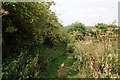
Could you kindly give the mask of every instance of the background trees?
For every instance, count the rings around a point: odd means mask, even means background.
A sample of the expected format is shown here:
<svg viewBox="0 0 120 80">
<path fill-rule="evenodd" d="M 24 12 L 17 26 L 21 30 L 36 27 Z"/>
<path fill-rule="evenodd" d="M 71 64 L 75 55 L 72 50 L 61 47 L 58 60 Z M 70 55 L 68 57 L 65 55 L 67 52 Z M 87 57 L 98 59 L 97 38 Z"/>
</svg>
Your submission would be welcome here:
<svg viewBox="0 0 120 80">
<path fill-rule="evenodd" d="M 66 28 L 66 30 L 69 33 L 73 35 L 78 35 L 74 37 L 76 38 L 76 41 L 77 39 L 80 39 L 80 40 L 84 38 L 87 28 L 85 25 L 79 22 L 75 22 L 75 23 L 73 23 Z M 76 33 L 75 32 L 76 32 Z M 75 33 L 75 34 L 74 34 Z"/>
</svg>

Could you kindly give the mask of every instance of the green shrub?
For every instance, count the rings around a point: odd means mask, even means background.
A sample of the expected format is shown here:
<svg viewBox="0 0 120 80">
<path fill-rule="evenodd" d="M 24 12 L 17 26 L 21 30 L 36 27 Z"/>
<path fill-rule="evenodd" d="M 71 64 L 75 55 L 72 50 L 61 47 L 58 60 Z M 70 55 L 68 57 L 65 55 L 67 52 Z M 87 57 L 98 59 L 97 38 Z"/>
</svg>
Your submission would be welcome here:
<svg viewBox="0 0 120 80">
<path fill-rule="evenodd" d="M 66 30 L 69 34 L 71 31 L 72 35 L 74 31 L 79 31 L 80 33 L 84 33 L 86 31 L 87 27 L 83 24 L 79 22 L 74 22 L 76 23 L 73 23 L 67 27 L 66 26 Z"/>
<path fill-rule="evenodd" d="M 12 56 L 12 58 L 18 56 L 20 53 L 20 52 L 30 48 L 35 45 L 46 45 L 50 47 L 60 46 L 64 47 L 62 46 L 66 47 L 67 43 L 66 33 L 64 33 L 64 29 L 62 25 L 59 23 L 57 18 L 56 17 L 55 13 L 50 10 L 50 6 L 55 2 L 40 2 L 42 3 L 34 2 L 30 3 L 24 2 L 20 3 L 16 2 L 9 3 L 11 2 L 3 2 L 2 8 L 6 11 L 10 12 L 9 13 L 9 14 L 2 17 L 3 21 L 2 19 L 3 38 L 4 44 L 6 45 L 3 45 L 3 57 L 6 58 L 11 58 L 10 56 Z"/>
<path fill-rule="evenodd" d="M 65 28 L 66 32 L 70 33 L 71 35 L 75 34 L 73 33 L 78 31 L 77 35 L 78 34 L 82 34 L 79 36 L 75 36 L 76 40 L 81 39 L 79 40 L 83 40 L 84 39 L 87 27 L 83 24 L 79 22 L 74 22 L 76 23 L 71 23 L 73 24 L 69 25 Z"/>
<path fill-rule="evenodd" d="M 74 45 L 75 47 L 74 43 L 69 43 L 67 46 L 67 52 L 72 53 L 74 52 Z"/>
<path fill-rule="evenodd" d="M 51 62 L 57 58 L 65 53 L 65 50 L 62 48 L 57 47 L 59 48 L 57 48 L 53 47 L 55 48 L 51 48 L 44 46 L 40 46 L 42 47 L 36 47 L 32 49 L 37 51 L 35 52 L 33 51 L 33 53 L 30 53 L 31 51 L 30 52 L 28 51 L 21 53 L 17 58 L 12 60 L 12 61 L 5 62 L 4 60 L 3 65 L 3 78 L 7 78 L 11 79 L 18 78 L 22 77 L 20 78 L 25 78 L 29 77 L 36 78 L 35 76 L 37 75 L 37 79 L 39 77 L 45 76 L 41 74 L 45 72 L 49 72 L 51 64 Z"/>
</svg>

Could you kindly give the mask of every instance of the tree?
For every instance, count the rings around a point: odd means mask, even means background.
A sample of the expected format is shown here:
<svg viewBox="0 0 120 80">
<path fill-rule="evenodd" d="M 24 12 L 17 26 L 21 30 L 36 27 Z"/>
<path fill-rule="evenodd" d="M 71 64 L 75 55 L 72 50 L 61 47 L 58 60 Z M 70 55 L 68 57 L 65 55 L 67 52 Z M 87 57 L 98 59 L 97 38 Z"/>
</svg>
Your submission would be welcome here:
<svg viewBox="0 0 120 80">
<path fill-rule="evenodd" d="M 76 39 L 80 38 L 78 39 L 84 39 L 82 38 L 86 35 L 85 34 L 87 27 L 83 24 L 79 22 L 74 22 L 76 23 L 73 23 L 67 27 L 66 26 L 66 31 L 71 34 L 73 35 L 76 31 L 76 37 L 75 35 Z"/>
</svg>

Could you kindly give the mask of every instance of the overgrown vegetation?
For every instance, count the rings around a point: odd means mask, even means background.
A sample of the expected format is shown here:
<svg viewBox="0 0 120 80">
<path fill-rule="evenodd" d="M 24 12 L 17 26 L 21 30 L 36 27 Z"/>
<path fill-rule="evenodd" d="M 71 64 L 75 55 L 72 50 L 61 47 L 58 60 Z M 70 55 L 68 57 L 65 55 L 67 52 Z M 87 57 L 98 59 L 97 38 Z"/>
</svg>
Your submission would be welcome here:
<svg viewBox="0 0 120 80">
<path fill-rule="evenodd" d="M 3 39 L 2 43 L 3 45 L 3 78 L 34 78 L 43 77 L 40 75 L 44 72 L 48 72 L 51 64 L 50 64 L 52 60 L 54 60 L 65 53 L 66 48 L 68 40 L 67 35 L 64 31 L 64 29 L 62 25 L 58 22 L 57 16 L 55 16 L 55 13 L 50 10 L 50 6 L 55 3 L 53 2 L 40 2 L 42 3 L 34 2 L 20 2 L 22 3 L 14 2 L 3 2 L 2 4 L 3 6 L 1 11 L 3 15 L 2 19 Z M 3 14 L 8 13 L 5 15 Z"/>
<path fill-rule="evenodd" d="M 102 25 L 97 25 L 93 28 L 87 30 L 85 36 L 85 40 L 78 40 L 74 39 L 74 41 L 77 41 L 74 44 L 74 49 L 75 49 L 72 60 L 72 64 L 68 66 L 71 67 L 67 73 L 66 71 L 66 75 L 63 76 L 63 75 L 60 77 L 75 78 L 119 78 L 118 69 L 120 68 L 118 64 L 118 32 L 119 28 L 116 26 L 114 25 L 110 26 L 112 25 L 100 24 Z M 76 32 L 74 32 L 75 36 L 77 36 Z"/>
<path fill-rule="evenodd" d="M 50 6 L 54 4 L 54 2 L 24 2 L 20 3 L 16 2 L 3 2 L 2 4 L 2 8 L 4 9 L 1 10 L 2 16 L 2 37 L 3 59 L 2 68 L 3 66 L 2 73 L 3 79 L 7 78 L 10 79 L 17 79 L 21 80 L 23 78 L 78 78 L 119 78 L 118 71 L 119 67 L 118 62 L 118 34 L 119 28 L 115 25 L 114 24 L 115 22 L 109 25 L 105 24 L 99 24 L 92 28 L 88 28 L 83 24 L 79 22 L 77 22 L 73 23 L 65 28 L 64 28 L 62 24 L 58 22 L 58 19 L 54 12 L 50 11 Z"/>
</svg>

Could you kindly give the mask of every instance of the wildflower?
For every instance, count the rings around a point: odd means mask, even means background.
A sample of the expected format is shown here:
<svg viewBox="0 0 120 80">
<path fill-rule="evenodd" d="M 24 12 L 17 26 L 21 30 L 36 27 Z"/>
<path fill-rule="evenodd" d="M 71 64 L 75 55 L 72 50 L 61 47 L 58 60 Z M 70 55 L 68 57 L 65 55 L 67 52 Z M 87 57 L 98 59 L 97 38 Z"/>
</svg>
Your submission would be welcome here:
<svg viewBox="0 0 120 80">
<path fill-rule="evenodd" d="M 82 58 L 79 56 L 78 57 L 78 61 L 79 59 L 81 63 L 82 62 Z"/>
<path fill-rule="evenodd" d="M 110 54 L 107 56 L 111 57 L 113 55 Z"/>
<path fill-rule="evenodd" d="M 100 37 L 105 37 L 105 35 L 100 35 Z"/>
<path fill-rule="evenodd" d="M 90 32 L 89 35 L 90 36 L 91 36 Z"/>
<path fill-rule="evenodd" d="M 103 31 L 99 29 L 98 31 L 100 32 Z"/>
<path fill-rule="evenodd" d="M 62 62 L 61 67 L 64 67 L 64 63 L 63 64 Z"/>
<path fill-rule="evenodd" d="M 107 31 L 107 34 L 113 34 L 113 32 L 111 31 Z"/>
<path fill-rule="evenodd" d="M 4 14 L 7 15 L 10 13 L 8 11 L 4 11 Z"/>
<path fill-rule="evenodd" d="M 2 15 L 8 15 L 9 13 L 9 12 L 4 10 L 3 8 L 0 12 L 4 14 Z"/>
<path fill-rule="evenodd" d="M 118 27 L 116 28 L 114 29 L 117 30 L 120 28 Z"/>
<path fill-rule="evenodd" d="M 97 31 L 95 30 L 97 29 L 92 29 L 93 32 Z"/>
</svg>

